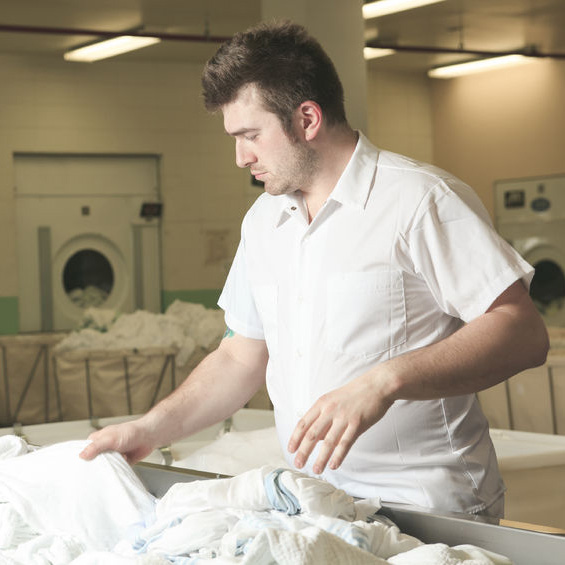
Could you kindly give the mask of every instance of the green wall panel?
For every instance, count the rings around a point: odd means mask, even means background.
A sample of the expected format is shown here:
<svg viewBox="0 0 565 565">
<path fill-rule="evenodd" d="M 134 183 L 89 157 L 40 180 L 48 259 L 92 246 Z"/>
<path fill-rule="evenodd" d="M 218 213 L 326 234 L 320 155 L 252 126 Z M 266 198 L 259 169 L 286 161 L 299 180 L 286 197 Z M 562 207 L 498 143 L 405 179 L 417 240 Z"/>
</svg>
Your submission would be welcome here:
<svg viewBox="0 0 565 565">
<path fill-rule="evenodd" d="M 199 303 L 208 308 L 217 308 L 217 302 L 221 293 L 221 289 L 198 289 L 196 290 L 192 290 L 162 291 L 162 297 L 163 311 L 165 311 L 169 305 L 177 299 L 186 302 Z"/>
<path fill-rule="evenodd" d="M 18 333 L 19 326 L 18 305 L 18 297 L 0 297 L 0 334 L 4 335 L 9 334 L 14 334 Z"/>
</svg>

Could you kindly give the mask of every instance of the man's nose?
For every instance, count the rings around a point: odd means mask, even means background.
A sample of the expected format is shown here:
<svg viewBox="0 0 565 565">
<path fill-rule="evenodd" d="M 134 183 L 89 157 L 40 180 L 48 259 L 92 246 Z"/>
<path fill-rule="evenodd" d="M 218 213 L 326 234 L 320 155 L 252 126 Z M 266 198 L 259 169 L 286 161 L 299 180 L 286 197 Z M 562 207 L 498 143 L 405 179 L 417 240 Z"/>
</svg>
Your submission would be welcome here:
<svg viewBox="0 0 565 565">
<path fill-rule="evenodd" d="M 236 143 L 236 162 L 237 166 L 243 168 L 248 167 L 257 160 L 253 152 L 246 148 L 244 144 L 240 144 Z"/>
</svg>

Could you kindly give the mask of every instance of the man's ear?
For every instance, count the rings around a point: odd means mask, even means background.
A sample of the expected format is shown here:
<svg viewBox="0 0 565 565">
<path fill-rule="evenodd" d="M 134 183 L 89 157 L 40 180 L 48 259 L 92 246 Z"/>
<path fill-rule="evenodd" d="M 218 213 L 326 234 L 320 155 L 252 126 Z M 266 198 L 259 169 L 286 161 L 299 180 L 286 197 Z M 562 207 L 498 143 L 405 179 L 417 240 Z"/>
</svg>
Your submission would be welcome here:
<svg viewBox="0 0 565 565">
<path fill-rule="evenodd" d="M 297 111 L 300 132 L 302 130 L 305 141 L 311 141 L 317 136 L 321 126 L 323 118 L 322 110 L 318 103 L 310 100 L 301 103 Z"/>
</svg>

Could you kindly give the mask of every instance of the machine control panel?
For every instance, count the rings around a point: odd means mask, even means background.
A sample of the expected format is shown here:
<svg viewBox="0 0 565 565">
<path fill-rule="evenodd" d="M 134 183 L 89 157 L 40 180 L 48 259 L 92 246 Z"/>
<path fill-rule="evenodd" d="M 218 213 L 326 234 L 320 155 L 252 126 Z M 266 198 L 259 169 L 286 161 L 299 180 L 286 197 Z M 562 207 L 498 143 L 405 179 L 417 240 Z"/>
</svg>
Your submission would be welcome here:
<svg viewBox="0 0 565 565">
<path fill-rule="evenodd" d="M 533 221 L 537 218 L 554 219 L 565 218 L 565 175 L 526 179 L 515 179 L 503 180 L 495 182 L 495 210 L 497 223 L 511 221 Z"/>
</svg>

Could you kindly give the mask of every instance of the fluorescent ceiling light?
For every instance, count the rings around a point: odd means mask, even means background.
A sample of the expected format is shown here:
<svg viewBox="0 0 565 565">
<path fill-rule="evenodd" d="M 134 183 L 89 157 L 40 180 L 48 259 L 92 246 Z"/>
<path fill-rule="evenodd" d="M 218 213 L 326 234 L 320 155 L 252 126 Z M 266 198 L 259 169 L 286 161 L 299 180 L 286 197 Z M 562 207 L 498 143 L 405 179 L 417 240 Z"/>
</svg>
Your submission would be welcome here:
<svg viewBox="0 0 565 565">
<path fill-rule="evenodd" d="M 132 36 L 124 35 L 96 43 L 91 44 L 69 51 L 64 54 L 64 59 L 69 61 L 90 62 L 114 56 L 160 42 L 159 38 L 152 37 Z"/>
<path fill-rule="evenodd" d="M 367 19 L 375 18 L 390 14 L 413 9 L 419 7 L 444 1 L 446 0 L 379 0 L 371 3 L 364 4 L 362 8 L 364 18 Z"/>
<path fill-rule="evenodd" d="M 452 78 L 468 74 L 472 74 L 504 67 L 518 65 L 534 61 L 532 57 L 516 54 L 497 57 L 493 57 L 485 59 L 481 59 L 435 68 L 428 71 L 428 76 L 435 78 Z"/>
<path fill-rule="evenodd" d="M 377 48 L 368 47 L 364 47 L 363 52 L 365 61 L 366 60 L 383 57 L 391 55 L 397 52 L 393 49 Z"/>
</svg>

